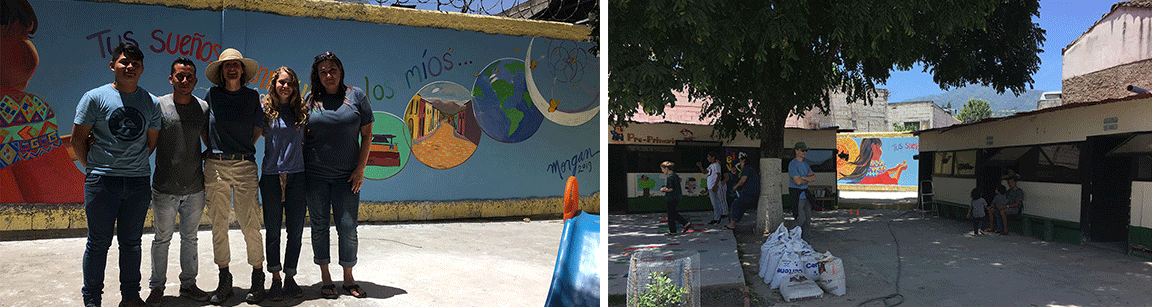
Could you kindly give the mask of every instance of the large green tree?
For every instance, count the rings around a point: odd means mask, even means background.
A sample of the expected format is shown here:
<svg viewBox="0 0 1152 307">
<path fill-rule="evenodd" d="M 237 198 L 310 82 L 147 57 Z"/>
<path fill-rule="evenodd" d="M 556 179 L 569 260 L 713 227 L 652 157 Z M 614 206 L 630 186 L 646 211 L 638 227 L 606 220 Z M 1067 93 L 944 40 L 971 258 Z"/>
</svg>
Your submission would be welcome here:
<svg viewBox="0 0 1152 307">
<path fill-rule="evenodd" d="M 972 98 L 967 101 L 959 112 L 958 111 L 957 119 L 964 123 L 972 123 L 991 117 L 992 113 L 989 102 L 982 99 Z"/>
<path fill-rule="evenodd" d="M 871 103 L 877 84 L 883 84 L 892 69 L 908 70 L 919 63 L 943 89 L 971 84 L 989 85 L 999 91 L 1023 92 L 1033 81 L 1030 76 L 1037 70 L 1044 31 L 1031 21 L 1038 13 L 1038 0 L 967 0 L 945 1 L 899 0 L 785 0 L 765 1 L 731 0 L 608 0 L 609 118 L 612 124 L 624 124 L 639 110 L 652 115 L 662 114 L 665 107 L 675 105 L 674 91 L 686 90 L 692 99 L 710 99 L 700 117 L 716 116 L 713 129 L 719 138 L 731 138 L 741 134 L 759 140 L 763 158 L 778 159 L 783 148 L 783 127 L 787 116 L 817 109 L 826 113 L 829 109 L 829 92 L 845 92 L 850 102 Z M 762 174 L 764 187 L 779 183 L 779 177 Z M 779 204 L 779 195 L 761 196 L 761 209 L 767 201 Z M 775 224 L 779 219 L 773 216 L 767 224 Z"/>
</svg>

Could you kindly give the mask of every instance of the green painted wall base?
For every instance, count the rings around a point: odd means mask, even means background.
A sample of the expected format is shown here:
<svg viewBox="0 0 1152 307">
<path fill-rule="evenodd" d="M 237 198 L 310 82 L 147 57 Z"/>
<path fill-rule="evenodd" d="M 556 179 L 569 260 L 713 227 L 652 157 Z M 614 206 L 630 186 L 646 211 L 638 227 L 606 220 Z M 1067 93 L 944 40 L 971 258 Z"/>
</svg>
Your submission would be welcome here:
<svg viewBox="0 0 1152 307">
<path fill-rule="evenodd" d="M 1130 254 L 1147 259 L 1152 260 L 1152 229 L 1136 226 L 1132 226 L 1128 226 L 1129 232 L 1129 246 Z"/>
<path fill-rule="evenodd" d="M 1009 231 L 1025 236 L 1037 238 L 1046 241 L 1051 241 L 1082 244 L 1082 231 L 1079 223 L 1059 220 L 1024 214 L 1015 217 L 1009 216 Z M 940 217 L 957 220 L 969 220 L 968 216 L 970 208 L 969 204 L 960 204 L 943 201 L 935 201 L 934 204 Z"/>
</svg>

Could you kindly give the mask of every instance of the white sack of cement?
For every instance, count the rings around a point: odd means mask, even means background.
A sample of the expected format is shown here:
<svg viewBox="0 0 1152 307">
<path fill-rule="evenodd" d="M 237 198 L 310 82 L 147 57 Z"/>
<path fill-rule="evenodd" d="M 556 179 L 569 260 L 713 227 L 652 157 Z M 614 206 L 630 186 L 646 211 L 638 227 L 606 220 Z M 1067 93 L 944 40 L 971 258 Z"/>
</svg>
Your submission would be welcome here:
<svg viewBox="0 0 1152 307">
<path fill-rule="evenodd" d="M 820 273 L 819 270 L 819 263 L 816 258 L 820 255 L 810 250 L 805 250 L 797 253 L 799 257 L 803 272 L 809 280 L 817 281 Z"/>
<path fill-rule="evenodd" d="M 781 294 L 786 302 L 790 302 L 801 299 L 814 298 L 819 298 L 823 296 L 824 292 L 816 283 L 806 277 L 802 272 L 800 272 L 789 275 L 780 287 Z"/>
<path fill-rule="evenodd" d="M 766 280 L 766 283 L 769 283 L 775 271 L 775 267 L 778 263 L 779 259 L 778 255 L 773 258 L 772 253 L 773 249 L 780 249 L 789 239 L 789 234 L 787 229 L 781 224 L 774 233 L 772 233 L 761 247 L 761 257 L 759 261 L 759 270 L 758 275 Z"/>
<path fill-rule="evenodd" d="M 782 254 L 770 284 L 770 289 L 778 289 L 784 282 L 788 281 L 791 275 L 796 274 L 803 274 L 802 264 L 797 253 L 785 250 Z"/>
<path fill-rule="evenodd" d="M 834 256 L 829 252 L 825 252 L 817 260 L 819 264 L 818 267 L 819 275 L 816 281 L 820 288 L 829 293 L 838 296 L 846 295 L 846 289 L 845 274 L 842 259 Z"/>
</svg>

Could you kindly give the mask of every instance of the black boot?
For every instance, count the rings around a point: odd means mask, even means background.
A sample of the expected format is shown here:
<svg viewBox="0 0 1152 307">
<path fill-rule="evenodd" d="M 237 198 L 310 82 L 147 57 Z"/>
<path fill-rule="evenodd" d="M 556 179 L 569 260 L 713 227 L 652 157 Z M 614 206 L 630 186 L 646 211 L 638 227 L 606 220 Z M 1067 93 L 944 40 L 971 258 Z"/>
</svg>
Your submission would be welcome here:
<svg viewBox="0 0 1152 307">
<path fill-rule="evenodd" d="M 265 277 L 262 269 L 254 269 L 252 273 L 252 285 L 250 290 L 245 297 L 245 301 L 254 304 L 261 302 L 264 298 L 266 293 L 264 287 Z"/>
<path fill-rule="evenodd" d="M 209 301 L 211 304 L 220 305 L 233 295 L 232 286 L 232 276 L 227 268 L 222 268 L 219 274 L 219 281 L 218 288 L 213 292 Z"/>
</svg>

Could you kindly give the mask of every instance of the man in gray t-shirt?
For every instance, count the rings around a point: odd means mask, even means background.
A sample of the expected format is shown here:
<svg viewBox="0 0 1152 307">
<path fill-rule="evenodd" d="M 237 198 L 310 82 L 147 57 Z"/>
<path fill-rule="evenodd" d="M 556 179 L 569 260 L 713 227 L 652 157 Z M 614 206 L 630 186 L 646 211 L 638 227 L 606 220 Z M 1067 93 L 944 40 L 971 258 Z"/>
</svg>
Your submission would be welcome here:
<svg viewBox="0 0 1152 307">
<path fill-rule="evenodd" d="M 100 306 L 103 292 L 106 260 L 114 234 L 119 244 L 121 306 L 143 306 L 144 302 L 140 298 L 141 235 L 149 203 L 150 156 L 156 145 L 160 126 L 160 114 L 155 97 L 137 84 L 143 69 L 143 53 L 137 46 L 123 42 L 112 51 L 112 60 L 109 64 L 115 78 L 113 83 L 103 85 L 85 93 L 78 103 L 72 133 L 73 137 L 71 143 L 81 164 L 86 169 L 84 206 L 88 230 L 87 242 L 83 262 L 83 299 L 86 306 Z"/>
<path fill-rule="evenodd" d="M 149 305 L 160 305 L 163 299 L 168 265 L 168 250 L 175 227 L 177 215 L 179 215 L 181 240 L 180 245 L 180 296 L 203 302 L 209 300 L 209 295 L 197 287 L 196 280 L 198 273 L 198 243 L 197 233 L 205 207 L 204 178 L 202 163 L 201 136 L 207 124 L 207 102 L 191 94 L 197 82 L 195 63 L 190 59 L 182 57 L 175 60 L 170 67 L 169 83 L 173 85 L 173 93 L 157 98 L 162 115 L 162 126 L 159 132 L 155 171 L 152 189 L 152 207 L 154 219 L 154 239 L 152 243 L 152 273 L 149 284 L 151 291 L 146 301 Z"/>
</svg>

